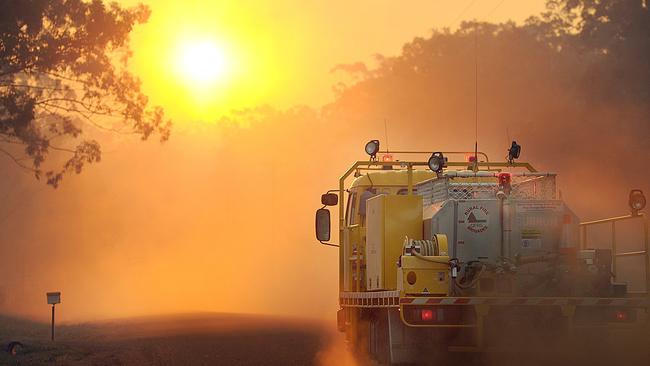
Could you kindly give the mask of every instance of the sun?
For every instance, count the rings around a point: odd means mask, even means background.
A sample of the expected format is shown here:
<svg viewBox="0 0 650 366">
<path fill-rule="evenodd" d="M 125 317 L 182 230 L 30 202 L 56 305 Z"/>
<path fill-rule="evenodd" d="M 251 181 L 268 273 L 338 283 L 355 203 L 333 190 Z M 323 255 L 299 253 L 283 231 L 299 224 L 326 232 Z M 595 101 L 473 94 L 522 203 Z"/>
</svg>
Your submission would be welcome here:
<svg viewBox="0 0 650 366">
<path fill-rule="evenodd" d="M 229 67 L 228 60 L 224 51 L 215 41 L 207 39 L 203 40 L 183 41 L 177 51 L 177 72 L 182 80 L 188 87 L 202 89 L 216 86 L 217 84 L 224 83 L 228 75 Z"/>
</svg>

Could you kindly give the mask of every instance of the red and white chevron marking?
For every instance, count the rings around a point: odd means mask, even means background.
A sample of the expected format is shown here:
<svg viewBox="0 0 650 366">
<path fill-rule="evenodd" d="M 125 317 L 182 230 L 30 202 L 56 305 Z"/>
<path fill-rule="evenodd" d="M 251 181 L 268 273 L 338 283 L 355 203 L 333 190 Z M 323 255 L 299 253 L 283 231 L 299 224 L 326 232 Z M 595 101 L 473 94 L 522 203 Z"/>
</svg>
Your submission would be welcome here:
<svg viewBox="0 0 650 366">
<path fill-rule="evenodd" d="M 340 292 L 340 305 L 352 307 L 397 307 L 401 305 L 475 305 L 516 306 L 559 306 L 564 305 L 587 306 L 637 307 L 650 307 L 650 298 L 607 298 L 585 297 L 576 298 L 562 297 L 404 297 L 400 298 L 399 291 L 381 291 L 379 292 Z"/>
<path fill-rule="evenodd" d="M 400 304 L 405 305 L 477 305 L 514 306 L 557 306 L 561 305 L 592 306 L 643 307 L 649 305 L 648 300 L 644 298 L 594 298 L 590 297 L 586 298 L 548 297 L 535 298 L 529 297 L 510 298 L 506 297 L 501 298 L 497 297 L 492 298 L 482 297 L 443 297 L 428 298 L 422 297 L 420 298 L 400 298 Z"/>
</svg>

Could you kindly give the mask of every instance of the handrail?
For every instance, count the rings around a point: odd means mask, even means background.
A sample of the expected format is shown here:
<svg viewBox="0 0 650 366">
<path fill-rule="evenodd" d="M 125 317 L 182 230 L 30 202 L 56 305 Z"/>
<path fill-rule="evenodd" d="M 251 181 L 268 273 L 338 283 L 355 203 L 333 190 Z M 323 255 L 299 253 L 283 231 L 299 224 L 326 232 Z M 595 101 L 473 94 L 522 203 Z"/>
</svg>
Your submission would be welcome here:
<svg viewBox="0 0 650 366">
<path fill-rule="evenodd" d="M 643 255 L 645 259 L 645 287 L 646 291 L 642 293 L 648 294 L 650 290 L 650 243 L 648 217 L 643 213 L 636 214 L 631 214 L 596 220 L 579 223 L 582 233 L 580 240 L 580 249 L 586 249 L 587 241 L 587 228 L 590 226 L 602 224 L 611 223 L 611 236 L 612 264 L 612 271 L 616 279 L 617 258 L 631 256 Z M 631 219 L 643 219 L 644 241 L 644 250 L 618 253 L 617 251 L 616 228 L 616 224 L 617 222 Z"/>
<path fill-rule="evenodd" d="M 629 256 L 642 255 L 646 254 L 646 251 L 644 250 L 642 251 L 636 251 L 628 252 L 616 253 L 615 256 L 621 257 L 625 256 Z"/>
<path fill-rule="evenodd" d="M 638 218 L 643 215 L 628 215 L 620 216 L 608 218 L 596 220 L 584 222 L 582 222 L 578 225 L 582 226 L 586 226 L 604 223 L 612 222 L 630 219 Z"/>
<path fill-rule="evenodd" d="M 475 155 L 473 154 L 479 155 L 485 158 L 485 162 L 489 162 L 489 158 L 487 154 L 481 151 L 476 152 L 472 151 L 442 151 L 443 155 L 451 155 L 470 154 Z M 434 151 L 405 151 L 399 150 L 393 151 L 385 150 L 377 152 L 380 154 L 433 154 Z"/>
<path fill-rule="evenodd" d="M 370 160 L 368 161 L 357 161 L 352 167 L 353 170 L 358 168 L 365 169 L 369 169 L 373 166 L 381 167 L 388 166 L 408 166 L 409 164 L 412 166 L 418 166 L 427 167 L 429 162 L 417 161 L 374 161 Z M 522 162 L 515 162 L 511 163 L 507 162 L 479 162 L 476 164 L 480 167 L 484 167 L 488 168 L 492 167 L 513 168 L 525 168 L 531 173 L 539 173 L 530 163 Z M 473 163 L 466 162 L 448 161 L 446 163 L 446 167 L 467 167 L 468 165 Z"/>
</svg>

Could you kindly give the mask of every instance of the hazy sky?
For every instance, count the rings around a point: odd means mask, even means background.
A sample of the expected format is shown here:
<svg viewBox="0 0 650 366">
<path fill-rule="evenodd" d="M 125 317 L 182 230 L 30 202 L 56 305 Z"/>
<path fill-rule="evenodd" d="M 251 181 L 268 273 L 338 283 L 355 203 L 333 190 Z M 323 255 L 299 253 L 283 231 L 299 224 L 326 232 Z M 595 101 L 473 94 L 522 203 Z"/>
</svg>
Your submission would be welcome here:
<svg viewBox="0 0 650 366">
<path fill-rule="evenodd" d="M 576 67 L 573 59 L 550 63 L 526 37 L 486 46 L 477 91 L 472 60 L 467 74 L 464 55 L 451 53 L 431 64 L 439 68 L 428 80 L 440 80 L 424 89 L 408 80 L 403 83 L 384 80 L 378 85 L 346 96 L 337 115 L 320 118 L 306 109 L 284 114 L 270 113 L 258 122 L 253 114 L 247 127 L 208 123 L 187 123 L 187 119 L 213 121 L 230 109 L 266 104 L 283 108 L 302 103 L 317 107 L 333 99 L 331 88 L 341 77 L 329 72 L 337 63 L 372 62 L 373 54 L 398 55 L 403 44 L 418 36 L 429 37 L 432 28 L 456 27 L 464 19 L 519 22 L 543 10 L 543 0 L 528 1 L 506 0 L 409 1 L 408 6 L 386 1 L 347 1 L 245 0 L 225 2 L 191 0 L 182 2 L 148 0 L 153 12 L 149 23 L 136 28 L 132 41 L 133 71 L 142 78 L 144 92 L 175 119 L 171 141 L 158 145 L 156 136 L 142 144 L 133 136 L 99 132 L 103 162 L 86 167 L 81 175 L 67 175 L 59 189 L 53 190 L 13 165 L 10 159 L 0 159 L 0 228 L 0 306 L 48 322 L 50 314 L 43 293 L 62 290 L 63 299 L 56 316 L 65 321 L 191 311 L 251 312 L 316 317 L 333 321 L 338 305 L 338 251 L 317 244 L 313 231 L 314 210 L 320 207 L 320 194 L 335 186 L 339 177 L 355 159 L 365 159 L 364 142 L 376 138 L 396 149 L 431 151 L 459 151 L 474 147 L 474 91 L 479 95 L 479 149 L 488 152 L 492 161 L 502 159 L 513 138 L 523 146 L 522 158 L 543 171 L 557 171 L 564 198 L 583 220 L 625 213 L 629 187 L 649 190 L 647 174 L 637 163 L 648 152 L 646 107 L 603 103 L 593 106 L 575 102 L 581 89 L 565 90 L 564 67 Z M 603 163 L 617 179 L 602 180 Z M 95 132 L 87 127 L 84 138 L 95 138 Z M 47 157 L 62 165 L 59 154 Z M 383 85 L 397 92 L 383 95 Z M 132 6 L 137 0 L 122 1 Z"/>
<path fill-rule="evenodd" d="M 320 105 L 332 100 L 331 88 L 341 77 L 329 72 L 337 63 L 372 62 L 373 54 L 398 55 L 403 44 L 417 36 L 428 37 L 432 28 L 456 27 L 462 19 L 478 18 L 495 22 L 511 19 L 519 22 L 543 10 L 543 0 L 526 2 L 512 0 L 410 1 L 408 6 L 386 1 L 343 1 L 313 2 L 292 0 L 219 2 L 198 0 L 181 2 L 147 0 L 153 12 L 148 24 L 137 27 L 132 37 L 133 71 L 142 78 L 144 92 L 174 118 L 174 132 L 168 144 L 140 143 L 112 135 L 102 140 L 103 162 L 89 167 L 80 175 L 66 177 L 63 185 L 54 191 L 14 167 L 0 185 L 7 193 L 0 215 L 12 256 L 0 263 L 0 277 L 17 279 L 7 291 L 0 283 L 0 294 L 10 294 L 22 313 L 35 314 L 48 321 L 43 292 L 55 290 L 64 292 L 60 320 L 72 320 L 186 311 L 216 311 L 280 313 L 333 319 L 337 305 L 337 250 L 316 245 L 313 235 L 313 210 L 318 207 L 320 194 L 333 185 L 354 156 L 363 156 L 363 143 L 376 135 L 362 126 L 324 125 L 301 114 L 287 121 L 271 120 L 249 129 L 231 129 L 213 124 L 195 124 L 184 132 L 182 127 L 187 119 L 213 121 L 229 109 L 264 104 L 286 107 L 298 104 Z M 392 131 L 391 140 L 396 145 L 417 149 L 432 143 L 417 130 Z M 317 170 L 303 143 L 318 138 L 322 146 L 334 146 L 329 157 L 318 162 Z M 461 142 L 454 150 L 472 146 L 460 133 L 445 141 L 449 144 Z M 285 300 L 298 288 L 306 294 L 287 304 Z M 491 121 L 508 120 L 510 115 L 493 112 Z M 501 148 L 503 129 L 493 131 L 500 139 L 491 142 Z M 454 120 L 462 120 L 465 108 L 449 109 L 461 111 Z M 122 1 L 131 6 L 138 0 Z M 502 110 L 517 115 L 510 107 Z M 318 266 L 308 259 L 318 258 Z"/>
<path fill-rule="evenodd" d="M 133 69 L 143 79 L 143 87 L 154 103 L 164 105 L 175 119 L 215 120 L 215 116 L 230 109 L 262 104 L 285 107 L 297 104 L 319 105 L 332 100 L 332 86 L 344 76 L 329 71 L 338 63 L 372 62 L 374 54 L 397 55 L 403 44 L 415 37 L 428 37 L 432 28 L 457 27 L 463 19 L 476 19 L 499 22 L 511 19 L 519 22 L 544 10 L 544 0 L 484 0 L 434 1 L 416 0 L 404 2 L 377 0 L 346 1 L 342 0 L 316 1 L 278 0 L 269 2 L 256 0 L 226 1 L 193 0 L 181 2 L 146 0 L 152 11 L 149 23 L 135 30 L 132 44 L 134 52 Z M 195 66 L 179 66 L 186 58 L 196 59 L 204 51 L 200 49 L 190 55 L 186 49 L 197 44 L 214 44 L 218 51 L 220 74 L 215 80 L 199 83 L 186 73 L 204 71 L 216 62 L 206 61 Z M 138 0 L 122 0 L 123 5 L 135 5 Z"/>
</svg>

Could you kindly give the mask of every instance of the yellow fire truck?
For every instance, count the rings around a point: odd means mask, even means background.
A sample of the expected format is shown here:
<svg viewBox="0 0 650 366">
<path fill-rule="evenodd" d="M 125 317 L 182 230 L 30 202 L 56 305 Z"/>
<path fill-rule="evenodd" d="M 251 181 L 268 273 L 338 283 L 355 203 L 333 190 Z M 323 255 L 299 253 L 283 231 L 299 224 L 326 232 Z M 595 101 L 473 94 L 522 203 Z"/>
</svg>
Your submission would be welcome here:
<svg viewBox="0 0 650 366">
<path fill-rule="evenodd" d="M 555 174 L 537 171 L 530 163 L 517 162 L 522 148 L 513 140 L 506 161 L 494 162 L 483 152 L 440 152 L 380 151 L 378 139 L 365 145 L 369 160 L 356 162 L 339 178 L 339 187 L 321 196 L 323 207 L 316 212 L 316 237 L 323 244 L 339 247 L 339 296 L 338 327 L 355 348 L 364 350 L 381 363 L 412 362 L 450 352 L 478 352 L 543 348 L 548 351 L 561 342 L 576 341 L 595 330 L 642 328 L 648 323 L 650 268 L 648 250 L 648 222 L 643 212 L 647 200 L 639 189 L 631 191 L 629 197 L 630 214 L 582 223 L 558 195 Z M 634 257 L 638 264 L 632 271 L 640 280 L 633 286 L 621 280 L 620 262 Z M 634 251 L 622 242 L 622 229 L 629 222 L 638 229 L 639 247 Z M 338 205 L 339 244 L 330 243 L 330 211 L 325 207 Z M 605 240 L 608 248 L 591 245 Z M 463 157 L 453 161 L 448 157 Z"/>
</svg>

